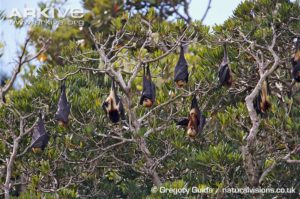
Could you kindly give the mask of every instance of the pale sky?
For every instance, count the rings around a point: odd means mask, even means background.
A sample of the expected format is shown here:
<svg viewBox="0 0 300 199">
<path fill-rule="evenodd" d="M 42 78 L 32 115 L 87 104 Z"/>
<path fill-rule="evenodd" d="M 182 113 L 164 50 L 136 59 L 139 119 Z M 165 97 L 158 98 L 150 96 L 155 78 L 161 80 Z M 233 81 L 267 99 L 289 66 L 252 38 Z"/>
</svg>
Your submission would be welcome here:
<svg viewBox="0 0 300 199">
<path fill-rule="evenodd" d="M 9 74 L 10 74 L 14 65 L 13 61 L 16 56 L 16 50 L 18 46 L 24 42 L 26 34 L 26 28 L 18 29 L 11 25 L 6 22 L 0 22 L 0 41 L 5 43 L 4 55 L 1 57 L 0 64 L 0 73 L 4 71 Z M 229 16 L 231 16 L 233 11 L 242 0 L 212 0 L 211 8 L 209 11 L 207 16 L 204 21 L 204 24 L 210 25 L 219 24 L 223 23 Z M 17 8 L 21 10 L 26 7 L 37 7 L 37 5 L 40 0 L 0 0 L 0 10 L 10 11 L 13 8 Z M 193 20 L 196 19 L 200 20 L 205 12 L 209 0 L 191 0 L 190 8 L 189 12 Z M 80 0 L 69 0 L 66 6 L 71 7 L 77 7 L 81 5 Z"/>
</svg>

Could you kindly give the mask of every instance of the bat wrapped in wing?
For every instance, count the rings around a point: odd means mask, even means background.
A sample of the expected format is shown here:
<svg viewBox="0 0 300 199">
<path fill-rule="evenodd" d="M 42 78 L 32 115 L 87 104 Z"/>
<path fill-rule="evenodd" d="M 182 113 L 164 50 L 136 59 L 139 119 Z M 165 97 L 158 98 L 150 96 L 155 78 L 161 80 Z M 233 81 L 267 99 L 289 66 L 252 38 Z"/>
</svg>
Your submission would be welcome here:
<svg viewBox="0 0 300 199">
<path fill-rule="evenodd" d="M 68 122 L 68 118 L 70 113 L 70 108 L 71 106 L 67 99 L 66 93 L 66 89 L 65 82 L 63 82 L 61 86 L 61 94 L 58 103 L 58 108 L 56 113 L 55 114 L 55 119 L 58 121 L 59 125 L 66 126 L 67 126 Z"/>
<path fill-rule="evenodd" d="M 48 143 L 49 139 L 49 137 L 47 133 L 45 128 L 44 123 L 42 116 L 43 115 L 40 115 L 37 124 L 34 126 L 33 131 L 31 145 L 32 151 L 35 153 L 41 150 L 44 150 Z"/>
<path fill-rule="evenodd" d="M 152 81 L 151 75 L 150 71 L 149 66 L 144 66 L 143 83 L 143 89 L 140 101 L 140 105 L 142 105 L 149 108 L 150 107 L 154 104 L 156 95 L 156 90 L 155 85 Z"/>
<path fill-rule="evenodd" d="M 186 60 L 184 54 L 184 50 L 182 45 L 180 48 L 180 54 L 179 59 L 175 68 L 174 76 L 174 80 L 178 88 L 182 88 L 187 84 L 188 80 L 189 73 L 188 72 L 188 64 Z"/>
<path fill-rule="evenodd" d="M 219 67 L 218 77 L 219 77 L 220 86 L 226 85 L 226 86 L 230 87 L 232 85 L 232 81 L 233 82 L 231 69 L 230 69 L 228 60 L 227 49 L 226 45 L 224 45 L 224 54 L 223 59 Z"/>
</svg>

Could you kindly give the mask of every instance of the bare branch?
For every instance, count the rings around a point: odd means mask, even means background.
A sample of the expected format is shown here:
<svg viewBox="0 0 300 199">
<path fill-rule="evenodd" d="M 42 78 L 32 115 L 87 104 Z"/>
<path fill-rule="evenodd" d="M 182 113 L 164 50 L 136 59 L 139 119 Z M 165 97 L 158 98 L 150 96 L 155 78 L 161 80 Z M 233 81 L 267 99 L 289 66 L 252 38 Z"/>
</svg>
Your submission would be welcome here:
<svg viewBox="0 0 300 199">
<path fill-rule="evenodd" d="M 41 49 L 32 57 L 25 57 L 27 47 L 31 38 L 30 35 L 25 41 L 24 48 L 23 46 L 21 54 L 19 57 L 18 63 L 14 70 L 13 74 L 11 78 L 7 84 L 1 89 L 0 88 L 0 92 L 2 99 L 1 98 L 2 102 L 6 94 L 13 85 L 17 77 L 20 72 L 22 67 L 25 63 L 29 63 L 31 61 L 35 59 L 42 53 L 46 51 L 50 42 L 50 40 L 47 40 L 43 45 Z"/>
<path fill-rule="evenodd" d="M 206 10 L 201 19 L 201 21 L 202 23 L 205 19 L 211 7 L 211 4 L 212 0 L 209 0 Z"/>
</svg>

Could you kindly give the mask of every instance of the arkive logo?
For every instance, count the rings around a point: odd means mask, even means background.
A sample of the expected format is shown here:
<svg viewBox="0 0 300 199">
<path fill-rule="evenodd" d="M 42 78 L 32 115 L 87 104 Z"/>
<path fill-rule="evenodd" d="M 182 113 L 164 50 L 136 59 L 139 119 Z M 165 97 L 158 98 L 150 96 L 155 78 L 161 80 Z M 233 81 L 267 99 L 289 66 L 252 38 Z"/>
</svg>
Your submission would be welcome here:
<svg viewBox="0 0 300 199">
<path fill-rule="evenodd" d="M 33 18 L 38 19 L 42 18 L 53 19 L 57 17 L 57 18 L 62 19 L 68 17 L 74 18 L 75 19 L 79 19 L 83 17 L 84 16 L 84 12 L 82 8 L 65 8 L 63 9 L 51 7 L 46 7 L 42 9 L 40 8 L 34 8 L 28 7 L 23 9 L 13 8 L 7 12 L 6 11 L 6 16 L 8 19 L 15 18 L 23 18 L 21 19 L 29 18 Z"/>
</svg>

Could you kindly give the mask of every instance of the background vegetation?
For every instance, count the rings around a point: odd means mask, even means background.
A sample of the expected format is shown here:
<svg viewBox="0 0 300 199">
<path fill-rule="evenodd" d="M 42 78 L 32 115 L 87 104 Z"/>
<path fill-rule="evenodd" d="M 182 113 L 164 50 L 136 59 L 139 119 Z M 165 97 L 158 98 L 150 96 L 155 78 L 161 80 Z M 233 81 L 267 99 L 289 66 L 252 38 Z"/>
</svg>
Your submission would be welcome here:
<svg viewBox="0 0 300 199">
<path fill-rule="evenodd" d="M 0 197 L 49 198 L 181 198 L 181 195 L 154 193 L 153 187 L 181 188 L 185 187 L 214 188 L 216 192 L 202 195 L 207 198 L 273 198 L 279 194 L 226 194 L 221 189 L 231 187 L 296 188 L 295 194 L 280 194 L 280 198 L 299 198 L 300 180 L 299 176 L 300 140 L 299 84 L 292 82 L 290 62 L 294 46 L 293 39 L 299 35 L 300 29 L 299 16 L 300 8 L 298 3 L 292 3 L 287 0 L 267 0 L 245 1 L 238 6 L 231 17 L 222 24 L 212 27 L 204 26 L 201 21 L 193 21 L 188 13 L 188 1 L 127 1 L 125 6 L 122 1 L 88 0 L 82 2 L 86 11 L 83 27 L 62 25 L 57 27 L 49 25 L 31 27 L 27 39 L 21 49 L 13 76 L 1 84 L 0 97 L 7 100 L 1 103 L 0 114 Z M 125 108 L 128 127 L 121 124 L 114 125 L 108 120 L 101 107 L 109 92 L 111 80 L 110 76 L 116 79 Z M 194 93 L 198 98 L 199 106 L 208 120 L 203 132 L 194 139 L 187 138 L 185 129 L 176 127 L 175 121 L 188 115 L 191 100 Z M 157 91 L 155 106 L 148 110 L 138 104 L 142 87 L 142 63 L 149 64 Z M 41 110 L 45 115 L 45 127 L 51 138 L 44 152 L 33 154 L 30 149 L 32 129 Z M 68 101 L 72 104 L 68 128 L 59 127 L 54 119 L 62 80 L 66 80 Z M 186 45 L 186 57 L 189 67 L 189 83 L 184 89 L 176 89 L 173 80 L 173 72 L 179 56 L 180 44 Z M 223 56 L 223 44 L 227 44 L 230 64 L 234 78 L 234 84 L 230 88 L 218 86 L 218 68 Z M 270 85 L 272 108 L 261 116 L 256 114 L 253 105 L 262 83 L 267 78 Z M 13 90 L 12 85 L 16 78 L 26 67 L 26 71 L 22 77 L 26 83 L 21 90 Z M 32 63 L 32 58 L 42 61 L 40 68 Z M 35 46 L 36 52 L 28 52 L 28 46 Z M 201 195 L 189 194 L 188 198 L 197 198 Z M 60 6 L 56 2 L 49 6 Z"/>
</svg>

